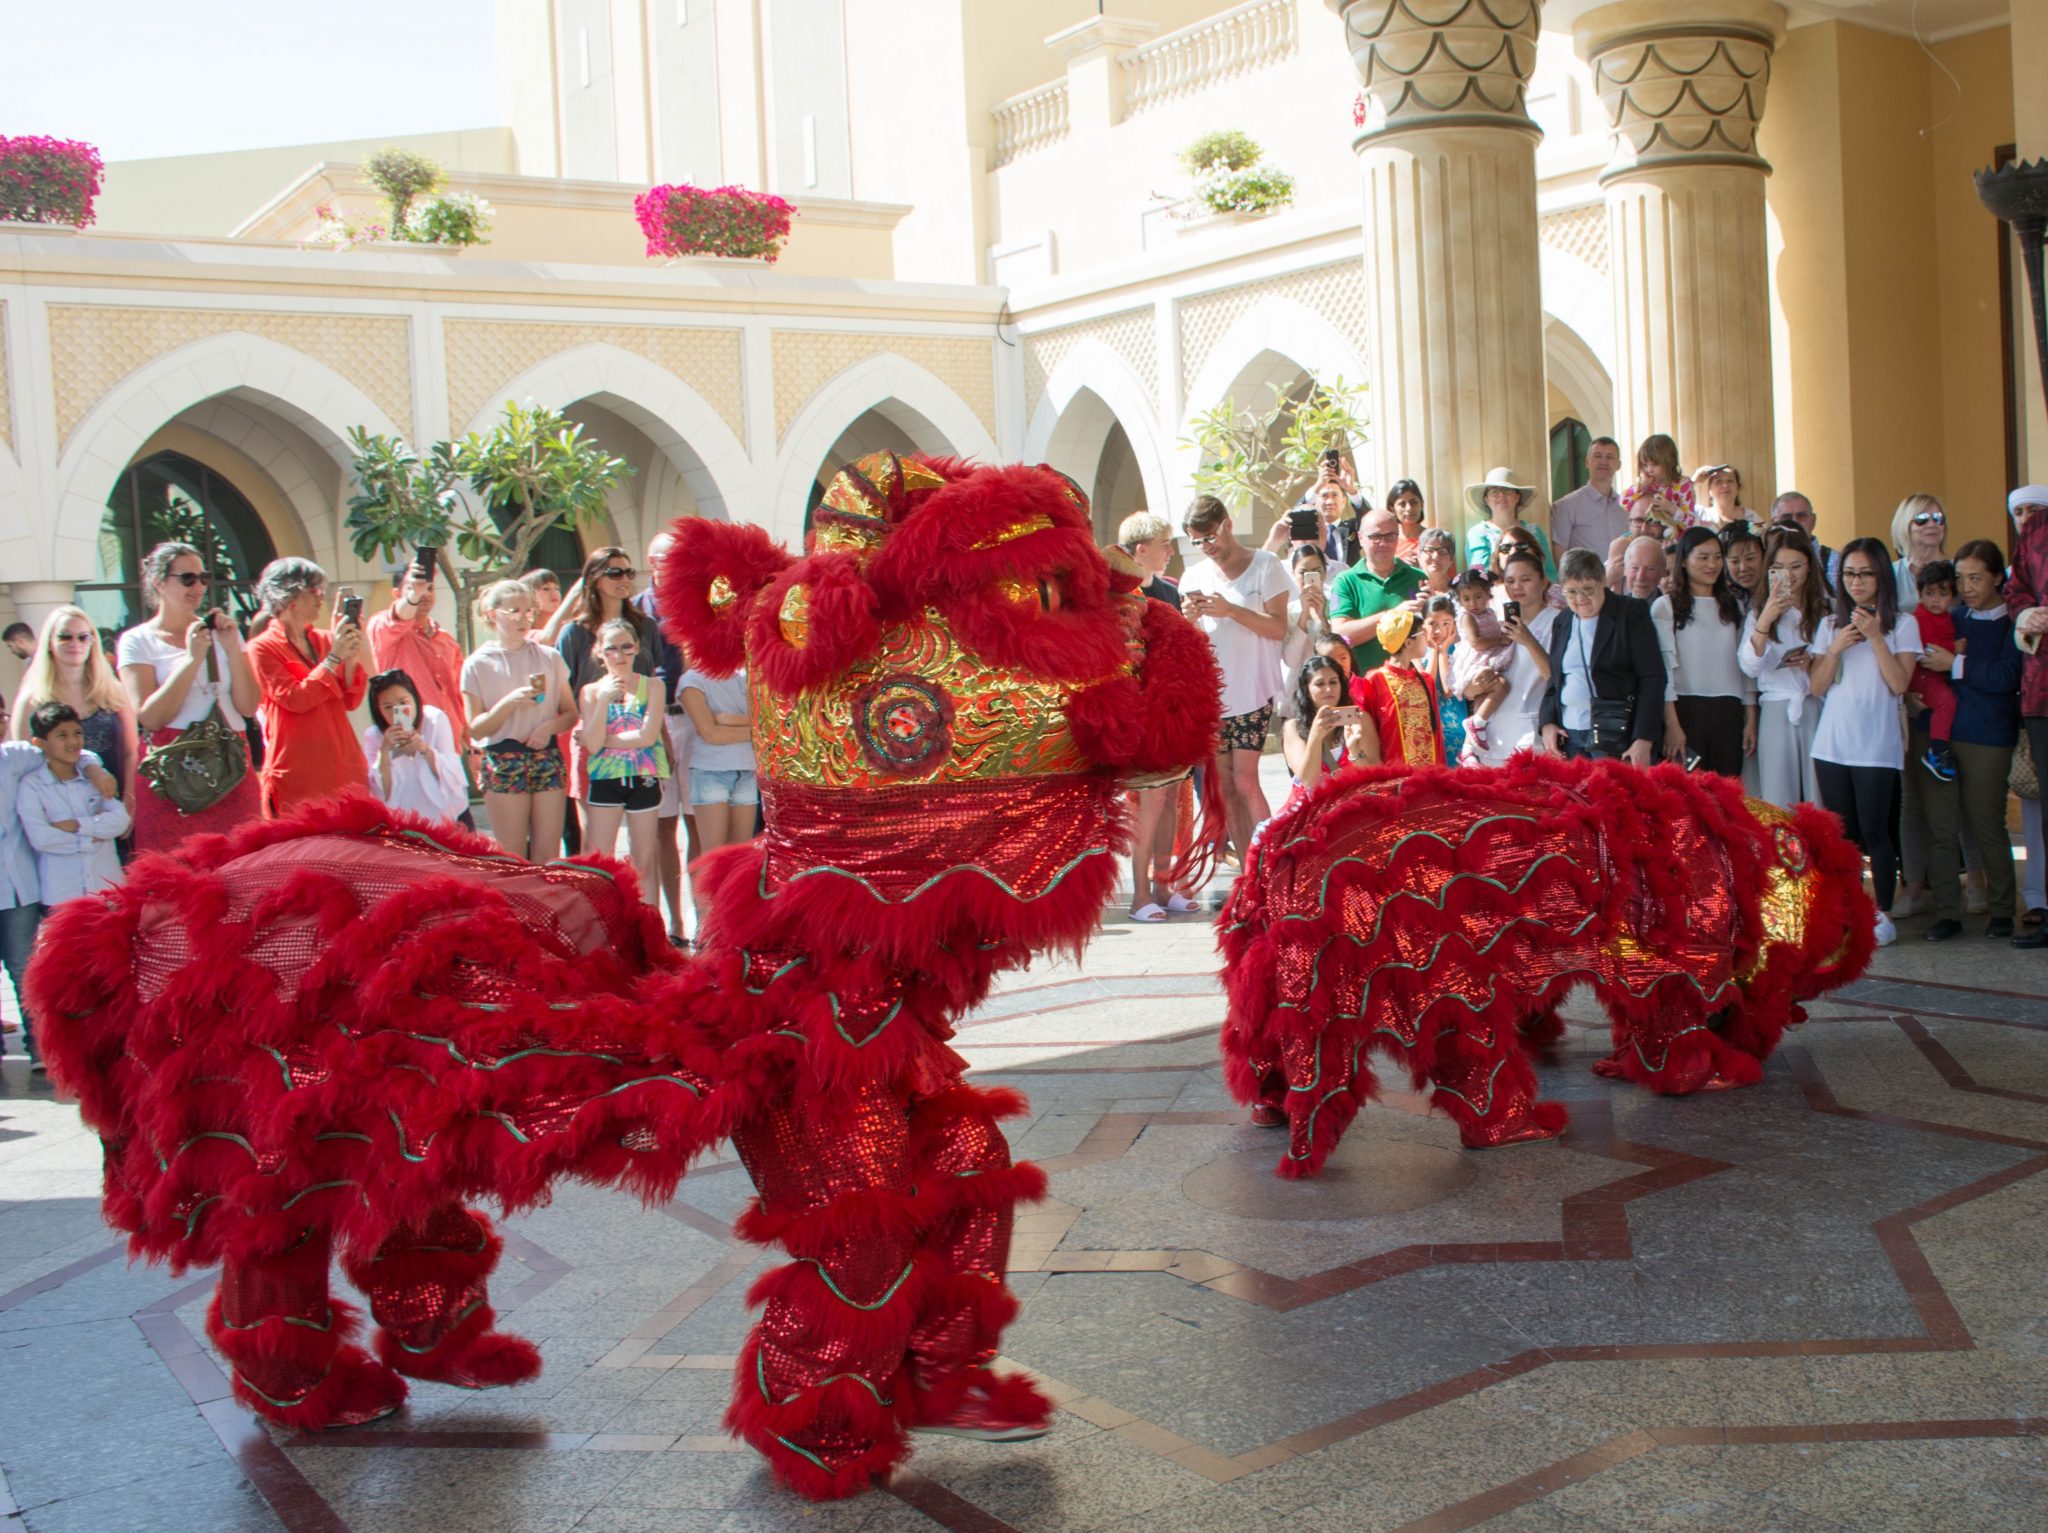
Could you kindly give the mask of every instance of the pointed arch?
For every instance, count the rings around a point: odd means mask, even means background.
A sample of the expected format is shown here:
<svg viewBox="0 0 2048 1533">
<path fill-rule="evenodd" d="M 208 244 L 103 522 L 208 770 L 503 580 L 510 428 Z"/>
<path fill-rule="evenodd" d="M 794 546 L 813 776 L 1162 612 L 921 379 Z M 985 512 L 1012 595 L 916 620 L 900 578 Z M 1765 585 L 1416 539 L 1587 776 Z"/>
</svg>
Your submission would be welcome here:
<svg viewBox="0 0 2048 1533">
<path fill-rule="evenodd" d="M 1567 322 L 1546 312 L 1543 332 L 1546 373 L 1550 383 L 1571 402 L 1573 414 L 1596 436 L 1612 435 L 1615 426 L 1614 389 L 1610 374 L 1589 342 Z"/>
<path fill-rule="evenodd" d="M 1128 364 L 1101 341 L 1090 338 L 1078 343 L 1053 372 L 1027 429 L 1022 455 L 1024 462 L 1043 462 L 1069 475 L 1092 493 L 1094 478 L 1112 429 L 1121 426 L 1137 462 L 1147 505 L 1153 511 L 1171 516 L 1171 482 L 1155 405 Z"/>
<path fill-rule="evenodd" d="M 322 450 L 344 468 L 350 460 L 346 432 L 355 425 L 388 435 L 408 435 L 354 384 L 315 359 L 269 339 L 237 331 L 210 337 L 167 352 L 122 379 L 80 422 L 60 456 L 57 471 L 58 503 L 51 557 L 54 579 L 90 580 L 94 572 L 98 531 L 112 487 L 144 442 L 186 410 L 222 395 L 234 396 L 265 408 L 300 428 Z"/>
<path fill-rule="evenodd" d="M 1369 382 L 1369 367 L 1355 343 L 1319 314 L 1293 300 L 1268 295 L 1239 317 L 1213 347 L 1188 391 L 1181 437 L 1185 438 L 1194 419 L 1232 396 L 1247 405 L 1254 403 L 1252 391 L 1267 380 L 1280 381 L 1296 373 L 1323 380 L 1342 378 L 1347 384 L 1361 388 Z M 1188 482 L 1197 464 L 1198 450 L 1177 445 L 1172 452 L 1177 482 Z M 1356 466 L 1362 481 L 1376 481 L 1375 467 L 1365 460 L 1371 452 L 1370 439 Z"/>
<path fill-rule="evenodd" d="M 719 414 L 681 378 L 652 361 L 607 343 L 591 343 L 554 355 L 528 369 L 491 395 L 463 431 L 488 430 L 509 401 L 529 402 L 559 411 L 587 400 L 611 410 L 645 434 L 684 480 L 701 516 L 727 520 L 739 518 L 753 470 L 745 448 Z"/>
<path fill-rule="evenodd" d="M 998 450 L 988 428 L 953 390 L 926 369 L 893 352 L 869 355 L 831 378 L 804 404 L 779 443 L 774 491 L 766 508 L 766 526 L 773 536 L 793 546 L 801 540 L 810 489 L 832 445 L 864 414 L 875 410 L 908 435 L 919 451 L 995 461 Z"/>
</svg>

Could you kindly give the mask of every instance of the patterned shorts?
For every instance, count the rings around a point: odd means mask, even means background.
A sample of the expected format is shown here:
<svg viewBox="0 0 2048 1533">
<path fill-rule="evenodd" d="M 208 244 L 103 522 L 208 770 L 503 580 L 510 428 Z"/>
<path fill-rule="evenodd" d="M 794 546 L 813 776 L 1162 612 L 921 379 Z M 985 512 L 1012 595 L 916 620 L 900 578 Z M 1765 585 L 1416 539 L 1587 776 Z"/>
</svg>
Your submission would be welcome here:
<svg viewBox="0 0 2048 1533">
<path fill-rule="evenodd" d="M 566 790 L 566 766 L 557 745 L 551 742 L 538 751 L 514 751 L 489 748 L 483 754 L 479 785 L 483 792 L 505 794 L 531 794 Z"/>
<path fill-rule="evenodd" d="M 1262 751 L 1270 728 L 1274 711 L 1273 705 L 1269 703 L 1248 713 L 1224 718 L 1221 725 L 1219 750 L 1235 750 Z"/>
</svg>

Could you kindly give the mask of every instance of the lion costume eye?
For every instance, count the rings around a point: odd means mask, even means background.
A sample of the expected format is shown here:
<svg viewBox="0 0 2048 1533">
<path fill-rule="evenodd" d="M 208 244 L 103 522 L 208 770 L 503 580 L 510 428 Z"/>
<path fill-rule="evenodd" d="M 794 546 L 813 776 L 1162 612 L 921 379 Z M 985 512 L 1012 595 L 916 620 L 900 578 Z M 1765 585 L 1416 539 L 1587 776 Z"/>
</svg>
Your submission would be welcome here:
<svg viewBox="0 0 2048 1533">
<path fill-rule="evenodd" d="M 1041 613 L 1049 614 L 1058 612 L 1063 604 L 1060 573 L 1033 579 L 1009 577 L 996 582 L 996 590 L 1007 600 L 1017 605 L 1027 607 L 1035 605 Z"/>
</svg>

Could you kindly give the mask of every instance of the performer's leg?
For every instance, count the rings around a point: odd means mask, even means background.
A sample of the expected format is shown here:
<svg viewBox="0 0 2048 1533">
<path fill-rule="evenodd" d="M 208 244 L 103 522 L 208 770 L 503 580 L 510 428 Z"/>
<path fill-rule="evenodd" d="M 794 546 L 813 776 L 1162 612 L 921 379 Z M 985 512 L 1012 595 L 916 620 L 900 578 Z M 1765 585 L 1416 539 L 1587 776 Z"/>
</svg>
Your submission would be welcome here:
<svg viewBox="0 0 2048 1533">
<path fill-rule="evenodd" d="M 779 1106 L 756 1113 L 733 1137 L 760 1197 L 738 1225 L 748 1239 L 781 1244 L 795 1260 L 764 1275 L 748 1296 L 765 1309 L 740 1356 L 727 1426 L 765 1456 L 780 1479 L 804 1495 L 823 1500 L 853 1494 L 900 1462 L 908 1450 L 902 1422 L 909 1409 L 904 1353 L 930 1277 L 916 1256 L 919 1210 L 912 1193 L 913 1169 L 909 1115 L 902 1100 L 887 1086 L 872 1082 L 831 1113 Z"/>
<path fill-rule="evenodd" d="M 1433 1088 L 1432 1105 L 1443 1109 L 1457 1122 L 1463 1145 L 1473 1148 L 1491 1147 L 1557 1136 L 1569 1118 L 1562 1104 L 1538 1101 L 1536 1077 L 1519 1039 L 1519 1029 L 1490 1026 L 1472 1033 L 1447 1027 L 1437 1035 L 1429 1075 Z"/>
<path fill-rule="evenodd" d="M 227 1257 L 207 1317 L 207 1334 L 232 1365 L 234 1396 L 262 1418 L 309 1430 L 359 1424 L 386 1415 L 404 1402 L 405 1382 L 350 1341 L 359 1323 L 355 1309 L 328 1296 L 329 1242 L 325 1232 L 307 1229 L 284 1251 Z"/>
<path fill-rule="evenodd" d="M 925 1237 L 922 1249 L 933 1261 L 932 1283 L 910 1338 L 909 1379 L 913 1428 L 1000 1441 L 1042 1436 L 1048 1426 L 1052 1403 L 1022 1376 L 998 1376 L 991 1368 L 1003 1329 L 1016 1314 L 1017 1302 L 1004 1283 L 1015 1204 L 1044 1196 L 1045 1176 L 1035 1165 L 1014 1165 L 996 1119 L 1025 1110 L 1018 1094 L 961 1086 L 918 1104 L 912 1119 L 920 1194 L 951 1199 L 952 1211 Z"/>
<path fill-rule="evenodd" d="M 492 1329 L 496 1314 L 488 1301 L 487 1280 L 503 1248 L 484 1215 L 451 1202 L 418 1225 L 399 1228 L 367 1259 L 351 1256 L 345 1265 L 349 1277 L 370 1299 L 379 1356 L 400 1374 L 477 1390 L 522 1383 L 537 1375 L 542 1365 L 537 1349 L 526 1339 Z"/>
<path fill-rule="evenodd" d="M 1610 1002 L 1615 1052 L 1592 1067 L 1597 1075 L 1628 1080 L 1660 1094 L 1677 1095 L 1754 1085 L 1763 1075 L 1759 1054 L 1720 1037 L 1700 998 L 1689 982 L 1674 980 L 1661 983 L 1640 1001 L 1628 999 L 1621 1008 Z"/>
</svg>

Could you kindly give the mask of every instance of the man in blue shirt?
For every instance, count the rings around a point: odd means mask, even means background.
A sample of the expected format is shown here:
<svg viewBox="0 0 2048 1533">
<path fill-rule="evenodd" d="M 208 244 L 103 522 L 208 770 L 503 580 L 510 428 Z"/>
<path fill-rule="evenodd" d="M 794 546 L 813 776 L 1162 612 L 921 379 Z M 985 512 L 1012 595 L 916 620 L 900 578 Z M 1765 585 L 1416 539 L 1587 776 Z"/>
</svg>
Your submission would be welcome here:
<svg viewBox="0 0 2048 1533">
<path fill-rule="evenodd" d="M 11 741 L 0 745 L 0 962 L 12 984 L 21 1018 L 24 1044 L 34 1072 L 43 1068 L 34 1044 L 32 1020 L 21 990 L 43 912 L 35 854 L 27 840 L 18 810 L 18 792 L 23 779 L 43 766 L 43 753 L 32 741 Z M 108 798 L 118 798 L 118 787 L 97 756 L 88 751 L 80 756 L 80 771 Z"/>
</svg>

